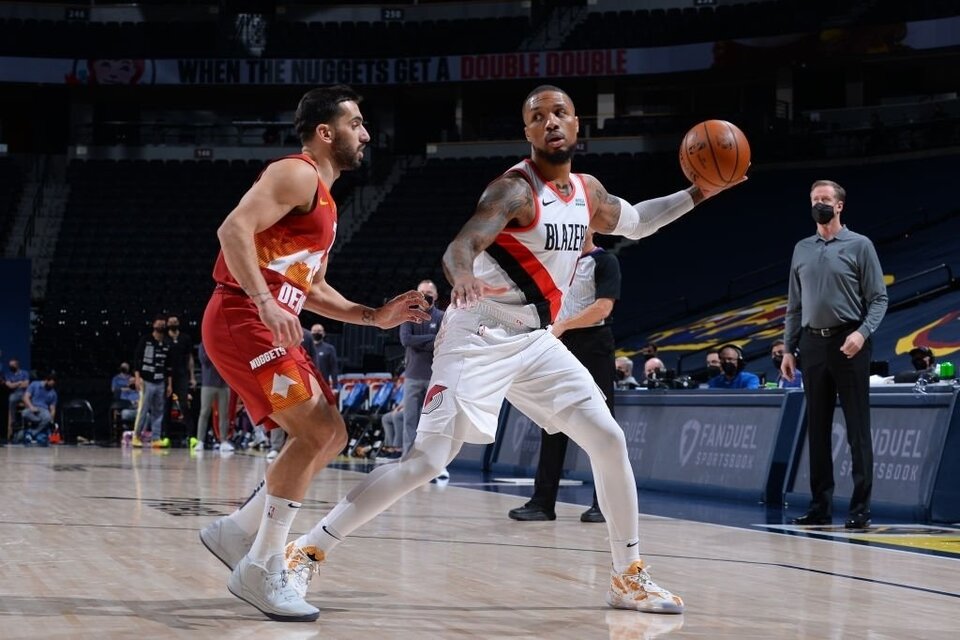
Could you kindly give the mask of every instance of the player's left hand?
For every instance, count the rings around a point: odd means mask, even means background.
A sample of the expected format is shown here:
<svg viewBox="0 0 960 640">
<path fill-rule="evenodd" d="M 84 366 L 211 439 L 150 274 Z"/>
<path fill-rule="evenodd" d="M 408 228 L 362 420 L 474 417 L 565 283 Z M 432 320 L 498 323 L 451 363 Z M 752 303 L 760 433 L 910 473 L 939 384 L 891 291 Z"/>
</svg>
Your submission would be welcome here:
<svg viewBox="0 0 960 640">
<path fill-rule="evenodd" d="M 397 296 L 375 311 L 375 324 L 382 329 L 387 329 L 395 327 L 405 322 L 414 322 L 418 324 L 431 319 L 431 315 L 424 310 L 430 308 L 421 292 L 413 290 Z"/>
<path fill-rule="evenodd" d="M 701 198 L 699 201 L 695 198 L 695 204 L 700 201 L 708 199 L 724 191 L 732 188 L 748 180 L 748 176 L 744 175 L 740 180 L 723 186 L 716 186 L 704 183 L 694 186 L 701 193 Z"/>
<path fill-rule="evenodd" d="M 862 334 L 858 331 L 855 331 L 847 336 L 840 350 L 849 358 L 854 357 L 862 348 L 865 340 Z"/>
</svg>

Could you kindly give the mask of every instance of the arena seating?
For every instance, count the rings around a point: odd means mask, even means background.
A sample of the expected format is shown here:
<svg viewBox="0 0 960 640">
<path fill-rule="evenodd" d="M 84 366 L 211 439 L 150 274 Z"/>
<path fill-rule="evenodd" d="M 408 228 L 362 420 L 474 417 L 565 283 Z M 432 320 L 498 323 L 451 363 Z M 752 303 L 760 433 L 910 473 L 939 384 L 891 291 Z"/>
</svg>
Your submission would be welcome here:
<svg viewBox="0 0 960 640">
<path fill-rule="evenodd" d="M 563 49 L 586 49 L 620 47 L 652 47 L 688 43 L 721 41 L 749 37 L 815 32 L 827 26 L 835 28 L 855 19 L 861 25 L 927 19 L 957 14 L 956 4 L 950 0 L 925 0 L 907 5 L 897 0 L 882 0 L 868 4 L 846 0 L 773 0 L 765 2 L 749 2 L 697 7 L 592 12 L 564 41 Z"/>
<path fill-rule="evenodd" d="M 21 168 L 12 158 L 0 157 L 0 247 L 5 246 L 8 234 L 10 233 L 11 227 L 22 190 L 24 177 Z"/>
<path fill-rule="evenodd" d="M 259 163 L 234 162 L 76 161 L 70 167 L 71 194 L 36 335 L 37 362 L 70 360 L 58 365 L 62 371 L 108 368 L 125 358 L 155 311 L 166 309 L 182 314 L 189 322 L 198 322 L 211 287 L 210 271 L 217 249 L 215 229 L 259 170 Z M 672 319 L 679 313 L 771 286 L 782 286 L 793 242 L 811 232 L 807 200 L 809 185 L 816 179 L 831 176 L 849 189 L 845 223 L 875 239 L 884 267 L 891 268 L 883 241 L 904 239 L 909 262 L 897 274 L 917 272 L 924 265 L 952 259 L 949 248 L 908 240 L 918 223 L 935 224 L 953 209 L 949 165 L 933 158 L 861 166 L 833 167 L 827 175 L 820 169 L 763 170 L 761 162 L 748 183 L 708 203 L 679 222 L 619 252 L 624 275 L 622 300 L 617 309 L 618 333 L 638 333 Z M 349 298 L 372 306 L 428 277 L 439 283 L 442 297 L 448 292 L 440 261 L 446 246 L 472 212 L 484 187 L 520 157 L 433 159 L 408 172 L 349 242 L 333 256 L 328 280 Z M 672 155 L 626 154 L 579 154 L 576 170 L 598 176 L 610 192 L 635 201 L 668 193 L 686 184 Z M 335 196 L 342 199 L 352 174 L 346 174 L 336 185 Z M 88 282 L 102 282 L 103 292 L 90 292 Z M 896 184 L 911 184 L 911 190 L 889 188 Z M 63 343 L 76 346 L 63 354 Z M 94 352 L 113 356 L 94 358 Z"/>
<path fill-rule="evenodd" d="M 275 21 L 268 28 L 264 57 L 389 57 L 513 51 L 530 30 L 529 20 L 525 16 L 476 19 L 397 22 L 303 22 Z M 77 57 L 84 58 L 251 57 L 228 29 L 214 21 L 135 22 L 77 22 L 10 18 L 0 20 L 0 55 Z M 497 33 L 496 38 L 475 38 L 475 33 Z M 358 42 L 365 43 L 361 51 L 354 46 Z"/>
<path fill-rule="evenodd" d="M 769 0 L 714 6 L 606 11 L 594 11 L 565 38 L 562 49 L 583 49 L 624 47 L 647 47 L 817 31 L 825 26 L 836 27 L 855 20 L 859 24 L 879 24 L 957 15 L 954 0 L 920 0 L 906 4 L 896 0 L 878 0 L 867 4 L 853 0 Z M 265 57 L 385 57 L 500 52 L 513 51 L 534 28 L 528 17 L 500 17 L 448 20 L 301 22 L 274 19 L 267 27 Z M 94 22 L 8 18 L 0 20 L 0 55 L 49 56 L 84 58 L 247 57 L 251 55 L 240 43 L 228 19 L 201 21 Z M 496 37 L 476 37 L 482 32 Z M 354 45 L 363 42 L 362 52 Z"/>
<path fill-rule="evenodd" d="M 898 340 L 955 312 L 960 298 L 960 263 L 952 244 L 943 239 L 956 237 L 960 231 L 960 209 L 919 212 L 905 219 L 888 218 L 866 228 L 851 223 L 851 228 L 862 231 L 874 239 L 884 272 L 894 280 L 888 286 L 889 312 L 874 338 L 875 360 L 889 360 L 891 372 L 910 369 L 909 357 L 904 353 L 896 354 Z M 630 308 L 629 301 L 622 301 L 617 310 L 615 327 L 622 338 L 617 344 L 628 350 L 636 349 L 649 342 L 650 328 L 658 330 L 699 324 L 701 320 L 749 307 L 759 300 L 786 295 L 789 254 L 774 272 L 767 273 L 766 285 L 731 296 L 719 304 L 709 304 L 686 313 L 674 314 L 667 323 L 662 318 L 641 318 L 632 330 L 622 325 L 640 316 L 629 316 L 620 312 Z M 769 368 L 767 345 L 772 338 L 757 338 L 754 334 L 759 327 L 746 321 L 733 325 L 724 324 L 718 342 L 729 342 L 734 335 L 751 338 L 750 346 L 745 350 L 751 371 L 761 372 Z M 951 322 L 933 329 L 932 339 L 945 346 L 957 338 Z M 689 373 L 701 365 L 701 357 L 684 362 L 684 372 Z M 672 366 L 680 352 L 671 351 L 660 355 Z M 635 313 L 640 314 L 643 310 L 634 306 Z M 783 246 L 789 248 L 793 242 L 784 242 Z M 681 287 L 686 291 L 695 284 Z"/>
<path fill-rule="evenodd" d="M 34 341 L 34 361 L 53 364 L 65 375 L 95 375 L 110 372 L 120 361 L 131 358 L 133 348 L 156 312 L 180 313 L 189 333 L 197 339 L 202 312 L 212 290 L 211 272 L 219 247 L 215 231 L 263 167 L 260 161 L 179 162 L 90 160 L 73 162 L 69 168 L 70 195 L 48 281 L 47 295 L 40 314 Z M 345 198 L 356 183 L 347 173 L 334 186 L 334 197 Z"/>
<path fill-rule="evenodd" d="M 313 22 L 309 23 L 277 21 L 271 25 L 265 56 L 270 57 L 299 57 L 310 51 L 312 57 L 403 57 L 423 55 L 443 55 L 513 51 L 530 31 L 529 19 L 522 17 L 501 17 L 476 19 L 396 22 Z M 354 50 L 356 42 L 363 42 L 362 54 Z M 496 37 L 476 37 L 477 33 L 496 34 Z"/>
<path fill-rule="evenodd" d="M 755 167 L 747 183 L 709 202 L 679 221 L 619 253 L 624 274 L 623 297 L 617 316 L 635 326 L 655 327 L 685 308 L 698 308 L 727 296 L 729 290 L 736 295 L 784 281 L 795 241 L 813 232 L 808 199 L 809 188 L 815 179 L 833 178 L 847 189 L 847 206 L 842 220 L 852 229 L 870 236 L 877 243 L 902 236 L 917 222 L 931 223 L 956 209 L 956 199 L 951 192 L 949 163 L 932 158 L 853 166 L 764 170 L 763 159 L 754 156 Z M 681 186 L 676 180 L 648 181 L 643 172 L 636 173 L 635 185 L 617 194 L 632 199 L 660 194 Z M 673 173 L 673 157 L 661 161 Z M 877 247 L 883 264 L 886 260 L 884 246 Z M 909 189 L 899 189 L 894 185 L 911 185 Z M 676 168 L 676 178 L 683 180 Z"/>
<path fill-rule="evenodd" d="M 240 54 L 240 49 L 230 49 L 228 41 L 218 36 L 217 22 L 82 22 L 9 18 L 0 21 L 0 55 L 73 57 L 86 58 L 158 58 L 183 56 L 198 57 L 214 57 Z"/>
</svg>

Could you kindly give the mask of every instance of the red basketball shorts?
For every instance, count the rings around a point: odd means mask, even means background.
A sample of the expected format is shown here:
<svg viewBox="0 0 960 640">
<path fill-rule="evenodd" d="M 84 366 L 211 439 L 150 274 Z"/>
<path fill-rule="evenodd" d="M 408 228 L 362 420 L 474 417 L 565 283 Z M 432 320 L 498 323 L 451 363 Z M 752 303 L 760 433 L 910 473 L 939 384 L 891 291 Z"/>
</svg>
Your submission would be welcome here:
<svg viewBox="0 0 960 640">
<path fill-rule="evenodd" d="M 202 335 L 204 347 L 218 371 L 227 383 L 242 399 L 253 422 L 271 428 L 278 426 L 269 415 L 304 402 L 313 397 L 309 377 L 316 379 L 328 403 L 333 405 L 336 401 L 330 387 L 301 346 L 290 349 L 274 346 L 272 333 L 261 321 L 256 306 L 250 298 L 218 286 L 205 309 L 202 325 Z"/>
</svg>

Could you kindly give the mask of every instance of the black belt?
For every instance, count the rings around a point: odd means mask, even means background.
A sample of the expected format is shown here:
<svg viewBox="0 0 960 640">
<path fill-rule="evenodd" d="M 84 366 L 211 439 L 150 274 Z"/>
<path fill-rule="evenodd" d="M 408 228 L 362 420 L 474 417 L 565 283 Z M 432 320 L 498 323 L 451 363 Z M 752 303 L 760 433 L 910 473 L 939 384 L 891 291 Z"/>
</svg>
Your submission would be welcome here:
<svg viewBox="0 0 960 640">
<path fill-rule="evenodd" d="M 821 337 L 830 337 L 835 336 L 841 333 L 855 328 L 859 326 L 860 322 L 851 322 L 833 327 L 823 328 L 804 327 L 805 331 L 813 335 Z"/>
</svg>

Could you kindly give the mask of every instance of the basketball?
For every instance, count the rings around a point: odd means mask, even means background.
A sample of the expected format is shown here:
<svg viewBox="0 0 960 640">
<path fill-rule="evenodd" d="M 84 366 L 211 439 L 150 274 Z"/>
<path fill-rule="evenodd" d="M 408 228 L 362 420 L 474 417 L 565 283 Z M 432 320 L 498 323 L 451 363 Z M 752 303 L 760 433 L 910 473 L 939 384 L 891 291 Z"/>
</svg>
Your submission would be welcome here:
<svg viewBox="0 0 960 640">
<path fill-rule="evenodd" d="M 745 174 L 750 165 L 750 147 L 745 135 L 736 125 L 723 120 L 707 120 L 696 125 L 684 135 L 679 154 L 681 167 L 686 177 L 695 185 L 723 187 L 740 180 Z"/>
</svg>

